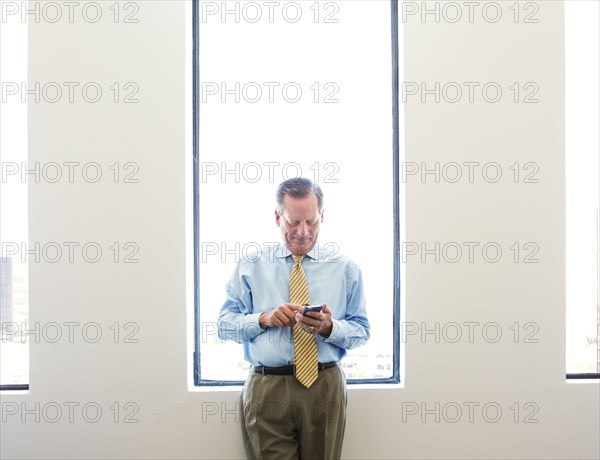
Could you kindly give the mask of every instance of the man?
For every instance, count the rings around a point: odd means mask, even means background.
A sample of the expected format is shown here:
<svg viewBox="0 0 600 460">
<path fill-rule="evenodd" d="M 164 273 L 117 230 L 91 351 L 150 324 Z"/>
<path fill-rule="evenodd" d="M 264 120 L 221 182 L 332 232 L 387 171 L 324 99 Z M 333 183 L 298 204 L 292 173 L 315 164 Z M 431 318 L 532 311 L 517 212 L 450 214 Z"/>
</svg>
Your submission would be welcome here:
<svg viewBox="0 0 600 460">
<path fill-rule="evenodd" d="M 369 338 L 369 324 L 366 314 L 362 276 L 359 267 L 348 258 L 317 244 L 320 227 L 324 220 L 323 194 L 319 186 L 308 179 L 295 178 L 284 181 L 277 189 L 275 221 L 283 236 L 283 244 L 266 248 L 241 260 L 226 287 L 227 299 L 222 307 L 218 322 L 219 338 L 243 342 L 245 359 L 253 365 L 240 397 L 243 442 L 247 457 L 251 459 L 340 459 L 345 426 L 346 388 L 345 376 L 339 365 L 347 350 L 364 344 Z M 303 314 L 304 305 L 322 305 L 322 311 Z"/>
</svg>

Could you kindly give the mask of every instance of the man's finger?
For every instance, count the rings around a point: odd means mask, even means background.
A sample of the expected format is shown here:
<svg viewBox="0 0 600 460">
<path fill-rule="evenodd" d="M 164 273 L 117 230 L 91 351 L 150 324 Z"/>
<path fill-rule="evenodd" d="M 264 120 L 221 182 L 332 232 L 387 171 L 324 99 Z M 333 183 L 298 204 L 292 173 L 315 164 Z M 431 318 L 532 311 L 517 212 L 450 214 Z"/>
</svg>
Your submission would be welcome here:
<svg viewBox="0 0 600 460">
<path fill-rule="evenodd" d="M 295 313 L 293 310 L 286 308 L 282 308 L 280 311 L 288 318 L 290 322 L 294 319 L 295 315 Z"/>
<path fill-rule="evenodd" d="M 312 318 L 311 317 L 298 314 L 296 317 L 296 319 L 304 324 L 304 325 L 309 326 L 317 327 L 320 323 L 320 321 Z"/>
<path fill-rule="evenodd" d="M 279 328 L 283 327 L 283 326 L 280 319 L 277 317 L 276 312 L 273 312 L 270 319 L 272 324 Z"/>
<path fill-rule="evenodd" d="M 303 308 L 302 306 L 295 304 L 289 304 L 289 307 L 292 312 L 294 312 L 294 313 L 303 311 L 304 306 Z"/>
<path fill-rule="evenodd" d="M 307 312 L 307 314 L 302 316 L 309 318 L 313 318 L 311 319 L 321 320 L 325 318 L 325 316 L 323 313 L 317 312 Z"/>
<path fill-rule="evenodd" d="M 288 326 L 290 323 L 290 321 L 285 312 L 279 309 L 274 312 L 274 315 L 277 319 L 278 320 L 281 328 Z"/>
</svg>

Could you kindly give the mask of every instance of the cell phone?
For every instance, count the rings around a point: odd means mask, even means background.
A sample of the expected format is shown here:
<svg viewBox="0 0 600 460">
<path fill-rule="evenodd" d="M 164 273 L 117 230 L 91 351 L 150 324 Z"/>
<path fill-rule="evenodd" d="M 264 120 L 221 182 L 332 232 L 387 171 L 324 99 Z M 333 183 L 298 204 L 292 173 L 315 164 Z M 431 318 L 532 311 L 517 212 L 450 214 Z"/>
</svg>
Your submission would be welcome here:
<svg viewBox="0 0 600 460">
<path fill-rule="evenodd" d="M 312 306 L 306 306 L 303 311 L 302 314 L 302 315 L 306 316 L 307 312 L 321 312 L 322 310 L 322 305 L 316 305 Z"/>
</svg>

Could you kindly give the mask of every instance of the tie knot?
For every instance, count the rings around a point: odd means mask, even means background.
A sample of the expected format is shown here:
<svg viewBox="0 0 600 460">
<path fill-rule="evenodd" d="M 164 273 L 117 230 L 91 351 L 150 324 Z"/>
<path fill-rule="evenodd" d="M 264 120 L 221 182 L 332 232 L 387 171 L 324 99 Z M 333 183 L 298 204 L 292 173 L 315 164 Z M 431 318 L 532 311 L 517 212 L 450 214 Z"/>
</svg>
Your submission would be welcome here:
<svg viewBox="0 0 600 460">
<path fill-rule="evenodd" d="M 301 263 L 302 259 L 303 259 L 304 255 L 293 255 L 293 258 L 296 264 Z"/>
</svg>

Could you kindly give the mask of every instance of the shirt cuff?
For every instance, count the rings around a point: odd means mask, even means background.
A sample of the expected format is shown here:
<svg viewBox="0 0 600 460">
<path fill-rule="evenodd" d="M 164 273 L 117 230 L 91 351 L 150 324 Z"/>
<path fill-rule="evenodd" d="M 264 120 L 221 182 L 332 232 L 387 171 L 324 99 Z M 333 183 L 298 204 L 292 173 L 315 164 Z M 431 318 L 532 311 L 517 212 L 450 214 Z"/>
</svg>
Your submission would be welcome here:
<svg viewBox="0 0 600 460">
<path fill-rule="evenodd" d="M 259 318 L 262 312 L 259 313 L 247 314 L 244 318 L 243 334 L 244 340 L 250 341 L 267 330 L 261 327 L 259 322 Z"/>
<path fill-rule="evenodd" d="M 337 346 L 341 346 L 341 342 L 343 342 L 345 338 L 344 328 L 344 324 L 338 320 L 332 318 L 332 329 L 329 337 L 324 339 L 324 343 L 329 343 Z"/>
</svg>

